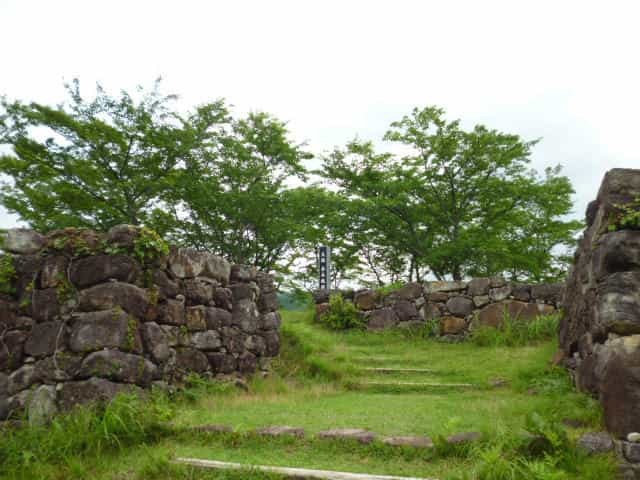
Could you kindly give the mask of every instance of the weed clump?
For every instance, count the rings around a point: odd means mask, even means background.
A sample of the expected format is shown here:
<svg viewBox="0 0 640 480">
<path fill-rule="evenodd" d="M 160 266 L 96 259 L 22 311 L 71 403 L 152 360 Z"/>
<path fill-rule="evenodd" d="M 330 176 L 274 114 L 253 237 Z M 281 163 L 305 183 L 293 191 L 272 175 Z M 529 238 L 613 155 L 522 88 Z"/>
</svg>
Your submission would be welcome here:
<svg viewBox="0 0 640 480">
<path fill-rule="evenodd" d="M 544 315 L 538 316 L 535 319 L 528 321 L 516 319 L 505 313 L 501 326 L 497 328 L 488 326 L 482 326 L 474 329 L 471 335 L 471 340 L 475 345 L 482 346 L 501 347 L 506 346 L 511 347 L 522 346 L 552 339 L 556 337 L 559 326 L 560 318 L 559 314 Z"/>
<path fill-rule="evenodd" d="M 320 317 L 320 321 L 325 325 L 334 330 L 343 330 L 364 327 L 364 320 L 361 314 L 353 303 L 345 300 L 341 294 L 335 294 L 330 296 L 329 303 L 329 308 L 327 312 Z"/>
<path fill-rule="evenodd" d="M 16 271 L 13 262 L 13 256 L 10 254 L 4 254 L 0 259 L 0 293 L 10 295 L 15 294 L 15 286 L 14 284 L 17 277 Z"/>
</svg>

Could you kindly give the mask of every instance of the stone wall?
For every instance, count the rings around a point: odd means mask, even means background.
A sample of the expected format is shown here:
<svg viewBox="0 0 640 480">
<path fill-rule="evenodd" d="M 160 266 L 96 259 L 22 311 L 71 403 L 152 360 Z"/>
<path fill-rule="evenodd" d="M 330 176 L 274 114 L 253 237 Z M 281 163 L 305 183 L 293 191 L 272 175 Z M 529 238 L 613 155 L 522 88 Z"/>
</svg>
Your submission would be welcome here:
<svg viewBox="0 0 640 480">
<path fill-rule="evenodd" d="M 566 314 L 561 324 L 560 341 L 566 365 L 574 371 L 578 388 L 598 397 L 603 404 L 606 427 L 620 439 L 633 432 L 640 432 L 640 230 L 624 230 L 610 231 L 620 206 L 640 198 L 640 170 L 624 169 L 613 169 L 606 174 L 596 200 L 589 204 L 586 214 L 587 226 L 576 253 L 574 266 L 568 277 L 565 298 Z"/>
<path fill-rule="evenodd" d="M 559 306 L 563 288 L 560 284 L 546 285 L 512 284 L 501 278 L 477 278 L 466 282 L 452 282 L 444 281 L 420 283 L 408 283 L 398 290 L 385 295 L 373 290 L 363 290 L 344 294 L 345 298 L 350 299 L 362 313 L 368 328 L 374 330 L 396 327 L 405 328 L 423 325 L 427 322 L 438 322 L 441 336 L 454 340 L 462 340 L 474 325 L 499 326 L 503 320 L 505 309 L 512 317 L 526 320 L 541 315 L 553 313 Z M 327 311 L 330 292 L 320 291 L 315 293 L 316 309 L 318 317 Z"/>
<path fill-rule="evenodd" d="M 170 248 L 151 231 L 123 225 L 102 234 L 87 230 L 67 229 L 44 236 L 30 230 L 10 230 L 4 240 L 5 253 L 0 259 L 0 420 L 27 407 L 30 415 L 43 415 L 87 401 L 111 397 L 121 391 L 168 385 L 193 372 L 206 376 L 243 375 L 267 368 L 269 359 L 278 354 L 280 320 L 273 278 L 252 268 L 231 264 L 218 256 L 192 249 Z"/>
</svg>

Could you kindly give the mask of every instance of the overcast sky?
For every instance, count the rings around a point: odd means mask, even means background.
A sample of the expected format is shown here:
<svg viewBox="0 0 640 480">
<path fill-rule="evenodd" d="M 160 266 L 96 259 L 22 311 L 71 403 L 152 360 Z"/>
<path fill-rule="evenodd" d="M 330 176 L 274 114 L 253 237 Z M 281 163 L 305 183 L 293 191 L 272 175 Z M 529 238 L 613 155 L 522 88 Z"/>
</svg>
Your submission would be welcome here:
<svg viewBox="0 0 640 480">
<path fill-rule="evenodd" d="M 133 1 L 0 0 L 0 95 L 55 104 L 64 99 L 63 82 L 77 76 L 88 93 L 99 80 L 110 92 L 150 84 L 158 76 L 164 77 L 164 92 L 180 94 L 183 108 L 224 96 L 238 111 L 265 110 L 287 122 L 296 140 L 307 141 L 314 152 L 322 152 L 355 137 L 379 140 L 389 124 L 417 106 L 438 105 L 467 126 L 479 123 L 529 139 L 542 138 L 533 155 L 533 166 L 538 170 L 561 163 L 576 188 L 575 215 L 582 217 L 586 203 L 594 197 L 604 172 L 613 167 L 640 167 L 640 1 L 540 1 L 444 1 L 329 1 L 294 0 L 218 1 Z M 1 211 L 0 228 L 16 225 L 16 218 Z"/>
</svg>

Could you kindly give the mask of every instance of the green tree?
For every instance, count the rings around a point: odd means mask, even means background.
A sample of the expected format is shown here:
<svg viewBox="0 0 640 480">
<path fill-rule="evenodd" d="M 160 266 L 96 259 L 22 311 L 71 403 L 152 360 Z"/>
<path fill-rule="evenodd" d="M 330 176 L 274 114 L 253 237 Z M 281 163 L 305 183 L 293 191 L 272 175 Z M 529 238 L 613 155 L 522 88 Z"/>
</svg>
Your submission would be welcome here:
<svg viewBox="0 0 640 480">
<path fill-rule="evenodd" d="M 0 143 L 12 147 L 12 153 L 0 156 L 0 171 L 9 178 L 2 183 L 1 202 L 10 212 L 14 212 L 33 227 L 42 231 L 71 226 L 105 229 L 120 223 L 155 225 L 164 215 L 163 195 L 172 189 L 192 155 L 195 147 L 215 137 L 220 125 L 226 123 L 228 114 L 221 101 L 203 106 L 187 118 L 182 118 L 170 108 L 175 96 L 160 94 L 158 79 L 150 92 L 140 88 L 136 99 L 123 90 L 119 96 L 111 96 L 98 84 L 94 99 L 82 98 L 78 79 L 66 86 L 70 98 L 66 104 L 55 107 L 34 103 L 10 102 L 4 97 L 0 104 Z"/>
<path fill-rule="evenodd" d="M 402 145 L 407 154 L 403 156 L 375 153 L 370 143 L 355 141 L 325 158 L 324 175 L 353 201 L 361 206 L 361 218 L 353 225 L 369 235 L 383 250 L 395 252 L 408 260 L 408 277 L 422 278 L 427 270 L 438 278 L 460 279 L 466 275 L 505 273 L 515 278 L 550 278 L 559 276 L 563 268 L 562 245 L 570 245 L 581 223 L 562 220 L 570 212 L 572 188 L 568 179 L 560 174 L 559 167 L 547 170 L 543 178 L 529 168 L 531 150 L 535 143 L 479 125 L 468 131 L 461 128 L 459 121 L 446 121 L 442 108 L 413 109 L 412 114 L 393 124 L 383 139 Z"/>
<path fill-rule="evenodd" d="M 290 140 L 286 125 L 265 113 L 252 113 L 245 118 L 231 121 L 217 145 L 204 145 L 198 150 L 197 159 L 190 164 L 175 191 L 175 203 L 179 205 L 176 215 L 182 238 L 185 243 L 216 252 L 237 263 L 253 265 L 265 270 L 273 270 L 298 241 L 303 222 L 298 216 L 300 212 L 299 204 L 305 201 L 293 184 L 304 179 L 305 170 L 302 162 L 310 156 L 301 145 L 296 145 Z"/>
</svg>

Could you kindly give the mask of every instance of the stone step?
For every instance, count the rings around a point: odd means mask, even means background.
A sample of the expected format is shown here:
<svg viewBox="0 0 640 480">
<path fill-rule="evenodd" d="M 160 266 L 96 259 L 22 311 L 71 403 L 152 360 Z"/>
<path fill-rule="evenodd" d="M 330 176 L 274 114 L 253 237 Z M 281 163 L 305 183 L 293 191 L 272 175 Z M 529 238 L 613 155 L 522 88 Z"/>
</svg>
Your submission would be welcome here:
<svg viewBox="0 0 640 480">
<path fill-rule="evenodd" d="M 358 368 L 359 371 L 362 371 L 374 373 L 380 373 L 384 374 L 391 373 L 422 373 L 431 374 L 438 373 L 434 370 L 430 369 L 414 368 L 392 367 L 364 367 L 362 368 Z"/>
<path fill-rule="evenodd" d="M 179 464 L 202 468 L 220 470 L 254 470 L 279 474 L 289 478 L 302 479 L 343 480 L 437 480 L 433 478 L 406 477 L 356 473 L 288 467 L 280 467 L 257 465 L 248 465 L 236 463 L 211 460 L 206 460 L 190 458 L 177 458 L 174 462 Z"/>
<path fill-rule="evenodd" d="M 474 389 L 479 387 L 477 385 L 469 383 L 451 383 L 429 382 L 419 382 L 397 381 L 392 382 L 374 381 L 352 381 L 346 383 L 346 387 L 353 390 L 366 389 L 378 389 L 385 390 L 394 389 L 417 390 L 457 390 Z"/>
</svg>

